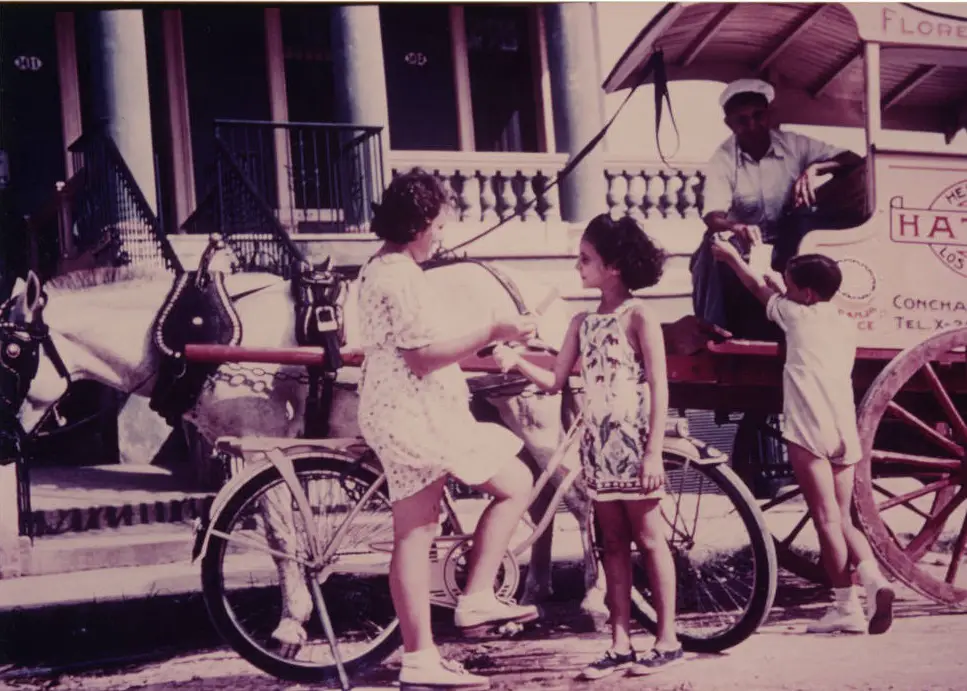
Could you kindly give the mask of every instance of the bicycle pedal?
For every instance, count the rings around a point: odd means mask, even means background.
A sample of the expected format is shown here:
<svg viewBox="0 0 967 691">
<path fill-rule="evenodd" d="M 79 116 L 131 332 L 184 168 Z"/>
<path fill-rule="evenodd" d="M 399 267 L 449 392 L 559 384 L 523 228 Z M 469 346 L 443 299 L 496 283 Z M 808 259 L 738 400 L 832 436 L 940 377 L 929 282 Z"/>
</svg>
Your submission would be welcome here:
<svg viewBox="0 0 967 691">
<path fill-rule="evenodd" d="M 511 637 L 520 633 L 525 629 L 525 624 L 538 620 L 540 615 L 538 614 L 523 619 L 507 621 L 487 622 L 477 625 L 463 628 L 457 627 L 460 632 L 464 637 L 473 638 L 496 637 Z"/>
<path fill-rule="evenodd" d="M 400 691 L 481 691 L 492 688 L 489 683 L 456 686 L 452 685 L 409 684 L 400 682 L 399 687 Z"/>
</svg>

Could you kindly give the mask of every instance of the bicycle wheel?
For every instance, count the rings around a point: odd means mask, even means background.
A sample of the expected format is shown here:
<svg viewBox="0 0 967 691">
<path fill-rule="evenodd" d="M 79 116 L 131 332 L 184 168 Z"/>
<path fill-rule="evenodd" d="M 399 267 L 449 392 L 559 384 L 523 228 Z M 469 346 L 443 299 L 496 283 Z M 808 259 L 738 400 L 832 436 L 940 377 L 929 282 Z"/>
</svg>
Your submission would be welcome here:
<svg viewBox="0 0 967 691">
<path fill-rule="evenodd" d="M 679 639 L 686 650 L 705 653 L 725 650 L 744 641 L 761 625 L 771 608 L 777 588 L 777 560 L 773 542 L 753 496 L 727 464 L 699 465 L 665 453 L 667 497 L 662 501 L 662 511 L 670 530 L 670 544 L 676 567 L 676 617 Z M 633 569 L 632 611 L 636 619 L 652 633 L 656 632 L 656 614 L 650 603 L 650 592 L 640 554 L 634 556 Z"/>
<path fill-rule="evenodd" d="M 392 541 L 392 518 L 384 481 L 374 471 L 338 458 L 314 455 L 294 459 L 294 470 L 312 506 L 314 525 L 307 527 L 278 471 L 272 466 L 252 478 L 235 493 L 217 519 L 202 564 L 203 596 L 217 630 L 242 657 L 262 670 L 281 679 L 299 682 L 328 682 L 338 679 L 335 661 L 312 600 L 307 579 L 312 577 L 299 561 L 308 557 L 308 531 L 315 531 L 324 549 L 344 523 L 349 522 L 337 542 L 326 549 L 326 569 L 316 576 L 337 637 L 339 652 L 349 675 L 387 658 L 402 642 L 389 590 L 388 573 Z M 288 618 L 299 633 L 298 642 L 281 643 L 277 634 L 281 620 Z"/>
</svg>

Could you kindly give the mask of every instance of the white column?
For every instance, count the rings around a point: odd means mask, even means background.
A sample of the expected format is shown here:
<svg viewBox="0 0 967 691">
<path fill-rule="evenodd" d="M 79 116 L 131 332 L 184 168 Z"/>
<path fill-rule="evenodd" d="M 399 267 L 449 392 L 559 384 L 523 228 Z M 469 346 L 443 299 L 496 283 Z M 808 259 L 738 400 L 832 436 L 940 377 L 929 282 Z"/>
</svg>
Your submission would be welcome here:
<svg viewBox="0 0 967 691">
<path fill-rule="evenodd" d="M 144 23 L 142 10 L 134 9 L 99 11 L 93 14 L 91 27 L 94 51 L 94 60 L 96 116 L 107 121 L 108 132 L 117 145 L 150 207 L 157 214 L 156 189 Z"/>
</svg>

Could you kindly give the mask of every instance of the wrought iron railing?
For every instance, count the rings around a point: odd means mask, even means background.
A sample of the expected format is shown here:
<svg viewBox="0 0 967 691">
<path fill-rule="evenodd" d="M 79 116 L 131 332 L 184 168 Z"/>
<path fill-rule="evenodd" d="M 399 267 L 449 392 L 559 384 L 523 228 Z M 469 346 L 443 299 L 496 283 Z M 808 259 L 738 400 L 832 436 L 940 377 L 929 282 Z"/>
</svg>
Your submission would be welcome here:
<svg viewBox="0 0 967 691">
<path fill-rule="evenodd" d="M 382 127 L 326 123 L 297 123 L 232 120 L 215 120 L 215 138 L 226 146 L 258 193 L 271 209 L 282 226 L 291 232 L 358 232 L 367 230 L 372 216 L 371 204 L 380 198 L 384 184 Z"/>
<path fill-rule="evenodd" d="M 209 235 L 216 232 L 220 233 L 234 254 L 233 270 L 246 272 L 265 271 L 290 279 L 294 263 L 305 261 L 304 255 L 293 242 L 269 205 L 233 153 L 219 138 L 215 140 L 215 160 L 212 166 L 212 182 L 199 207 L 181 226 L 187 233 Z"/>
<path fill-rule="evenodd" d="M 74 168 L 81 181 L 76 194 L 71 195 L 69 233 L 74 252 L 81 253 L 109 246 L 112 264 L 156 265 L 180 273 L 182 266 L 130 169 L 111 137 L 103 131 L 83 135 L 68 148 L 73 156 Z"/>
</svg>

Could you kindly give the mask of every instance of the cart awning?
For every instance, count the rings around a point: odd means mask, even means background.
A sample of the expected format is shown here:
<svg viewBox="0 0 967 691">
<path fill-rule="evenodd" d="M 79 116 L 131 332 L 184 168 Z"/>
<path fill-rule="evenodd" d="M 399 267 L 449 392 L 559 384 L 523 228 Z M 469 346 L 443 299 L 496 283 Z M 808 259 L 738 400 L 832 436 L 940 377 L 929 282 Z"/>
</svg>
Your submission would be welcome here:
<svg viewBox="0 0 967 691">
<path fill-rule="evenodd" d="M 705 80 L 726 82 L 743 77 L 761 77 L 776 86 L 774 109 L 781 123 L 845 127 L 864 127 L 864 39 L 881 43 L 881 96 L 882 122 L 885 129 L 944 133 L 949 141 L 967 122 L 967 14 L 961 6 L 932 3 L 848 4 L 758 3 L 668 3 L 637 36 L 605 79 L 604 88 L 608 94 L 653 80 L 645 65 L 654 51 L 663 50 L 668 80 Z"/>
</svg>

